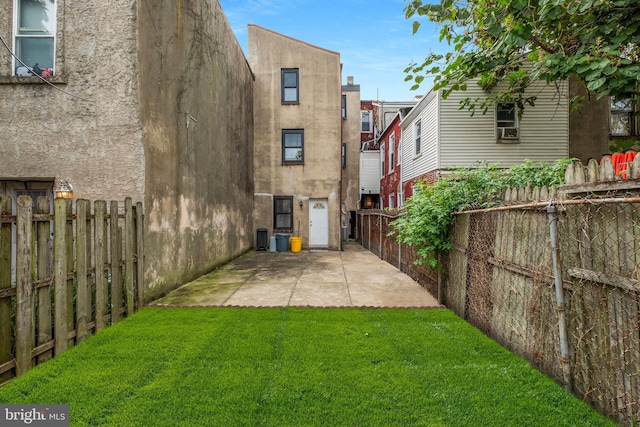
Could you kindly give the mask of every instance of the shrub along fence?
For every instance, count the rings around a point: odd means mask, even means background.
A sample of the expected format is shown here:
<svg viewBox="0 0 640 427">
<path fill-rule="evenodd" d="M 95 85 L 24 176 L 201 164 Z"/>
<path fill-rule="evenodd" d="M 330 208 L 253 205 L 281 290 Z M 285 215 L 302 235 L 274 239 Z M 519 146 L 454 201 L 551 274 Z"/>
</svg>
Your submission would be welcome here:
<svg viewBox="0 0 640 427">
<path fill-rule="evenodd" d="M 601 164 L 591 161 L 587 168 L 577 164 L 567 169 L 567 184 L 555 190 L 524 189 L 507 192 L 505 205 L 497 208 L 465 212 L 456 215 L 452 236 L 453 249 L 441 261 L 447 272 L 440 280 L 440 298 L 444 304 L 510 350 L 526 358 L 531 364 L 550 376 L 607 416 L 624 425 L 634 425 L 640 417 L 640 167 L 616 174 L 607 157 Z M 411 253 L 402 248 L 391 255 L 388 251 L 399 246 L 393 237 L 387 237 L 389 213 L 363 212 L 359 214 L 362 245 L 402 268 L 413 262 Z M 421 274 L 409 274 L 433 292 L 436 274 L 422 267 L 412 266 L 426 270 Z"/>
<path fill-rule="evenodd" d="M 416 265 L 415 261 L 419 258 L 415 247 L 403 243 L 399 243 L 389 235 L 393 230 L 390 224 L 399 216 L 398 211 L 390 210 L 359 210 L 357 216 L 357 238 L 365 248 L 387 262 L 395 266 L 418 282 L 441 302 L 441 288 L 443 277 L 440 271 L 427 268 L 421 265 Z"/>
<path fill-rule="evenodd" d="M 128 197 L 121 206 L 115 201 L 111 201 L 107 212 L 107 201 L 95 201 L 93 213 L 89 200 L 77 200 L 74 213 L 71 200 L 54 199 L 52 214 L 50 198 L 40 197 L 34 206 L 31 196 L 18 196 L 16 213 L 12 213 L 12 198 L 0 194 L 0 384 L 18 375 L 83 341 L 90 335 L 134 312 L 143 297 L 143 211 L 141 202 L 134 206 Z"/>
</svg>

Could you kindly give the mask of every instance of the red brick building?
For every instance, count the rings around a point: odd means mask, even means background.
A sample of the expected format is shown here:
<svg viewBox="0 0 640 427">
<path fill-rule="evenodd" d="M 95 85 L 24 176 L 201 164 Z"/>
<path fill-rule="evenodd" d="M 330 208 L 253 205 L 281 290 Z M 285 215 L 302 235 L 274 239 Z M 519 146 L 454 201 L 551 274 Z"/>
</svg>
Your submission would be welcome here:
<svg viewBox="0 0 640 427">
<path fill-rule="evenodd" d="M 402 139 L 400 124 L 402 120 L 411 108 L 401 108 L 395 115 L 392 120 L 382 133 L 379 140 L 380 144 L 381 171 L 380 190 L 380 199 L 381 207 L 392 208 L 396 208 L 402 206 L 405 199 L 404 191 L 402 186 L 401 169 L 402 160 L 401 155 L 402 151 L 400 147 Z"/>
</svg>

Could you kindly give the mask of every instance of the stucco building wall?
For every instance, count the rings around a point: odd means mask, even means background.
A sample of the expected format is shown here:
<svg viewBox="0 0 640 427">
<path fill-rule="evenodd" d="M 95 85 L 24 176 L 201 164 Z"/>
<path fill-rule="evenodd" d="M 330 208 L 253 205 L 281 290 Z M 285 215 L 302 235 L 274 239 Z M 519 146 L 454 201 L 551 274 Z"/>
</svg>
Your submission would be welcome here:
<svg viewBox="0 0 640 427">
<path fill-rule="evenodd" d="M 3 46 L 0 50 L 0 114 L 2 122 L 2 142 L 0 146 L 1 171 L 0 178 L 35 179 L 67 179 L 73 186 L 77 198 L 116 200 L 122 199 L 125 195 L 141 202 L 144 192 L 144 152 L 142 144 L 143 137 L 138 110 L 138 67 L 136 55 L 136 11 L 132 1 L 94 2 L 74 2 L 67 0 L 57 0 L 58 23 L 56 45 L 56 65 L 53 83 L 67 94 L 57 90 L 34 77 L 12 77 L 12 56 Z M 7 7 L 0 8 L 0 33 L 8 44 L 12 45 L 14 1 L 5 1 Z"/>
<path fill-rule="evenodd" d="M 217 0 L 199 1 L 182 0 L 177 2 L 154 2 L 152 8 L 144 2 L 136 3 L 139 19 L 140 107 L 145 153 L 146 254 L 146 275 L 150 295 L 157 295 L 200 275 L 248 250 L 253 244 L 253 77 L 250 69 Z"/>
<path fill-rule="evenodd" d="M 355 234 L 356 212 L 359 207 L 360 192 L 359 179 L 359 173 L 361 138 L 360 101 L 360 85 L 355 84 L 351 81 L 353 78 L 349 76 L 347 84 L 342 86 L 342 93 L 346 98 L 346 117 L 343 117 L 342 124 L 342 141 L 345 145 L 346 153 L 345 166 L 342 171 L 342 200 L 343 206 L 342 227 L 347 227 L 348 231 L 348 238 L 354 238 Z"/>
<path fill-rule="evenodd" d="M 250 68 L 217 0 L 162 2 L 119 0 L 104 2 L 57 0 L 56 65 L 52 83 L 68 93 L 63 93 L 33 77 L 12 77 L 12 58 L 6 49 L 0 49 L 0 115 L 3 125 L 0 143 L 0 181 L 44 181 L 50 191 L 59 179 L 67 179 L 74 187 L 74 198 L 119 200 L 130 197 L 145 204 L 145 269 L 146 297 L 150 300 L 245 252 L 253 246 L 253 78 Z M 10 37 L 13 32 L 13 1 L 7 1 L 8 7 L 0 8 L 0 35 Z"/>
<path fill-rule="evenodd" d="M 286 231 L 302 238 L 302 247 L 308 247 L 310 230 L 309 201 L 319 199 L 328 201 L 328 247 L 335 250 L 340 247 L 340 218 L 341 136 L 341 79 L 339 54 L 288 37 L 254 25 L 248 25 L 248 60 L 255 75 L 254 96 L 254 156 L 255 202 L 254 219 L 256 228 L 266 228 L 270 236 L 277 231 Z M 300 164 L 282 164 L 282 129 L 304 129 L 304 161 Z M 281 71 L 284 67 L 299 69 L 299 103 L 291 105 L 283 105 L 281 95 Z M 274 196 L 293 196 L 293 227 L 289 230 L 274 230 Z"/>
</svg>

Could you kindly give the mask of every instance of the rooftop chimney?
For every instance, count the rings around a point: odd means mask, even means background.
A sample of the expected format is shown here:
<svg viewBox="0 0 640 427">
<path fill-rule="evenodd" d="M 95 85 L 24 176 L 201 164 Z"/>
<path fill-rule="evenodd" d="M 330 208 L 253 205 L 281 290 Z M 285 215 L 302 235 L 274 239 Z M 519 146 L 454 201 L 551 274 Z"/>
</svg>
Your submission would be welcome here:
<svg viewBox="0 0 640 427">
<path fill-rule="evenodd" d="M 354 77 L 352 76 L 347 76 L 347 84 L 349 85 L 353 85 L 354 83 Z"/>
</svg>

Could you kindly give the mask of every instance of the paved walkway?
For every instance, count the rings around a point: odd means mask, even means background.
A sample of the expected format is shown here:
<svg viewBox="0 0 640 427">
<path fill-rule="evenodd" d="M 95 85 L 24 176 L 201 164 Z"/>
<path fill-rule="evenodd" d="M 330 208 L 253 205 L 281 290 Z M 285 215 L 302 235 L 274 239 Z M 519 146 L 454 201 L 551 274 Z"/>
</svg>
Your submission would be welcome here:
<svg viewBox="0 0 640 427">
<path fill-rule="evenodd" d="M 274 307 L 295 306 L 322 307 L 386 307 L 419 308 L 440 307 L 436 299 L 415 281 L 405 274 L 355 243 L 347 243 L 344 251 L 314 251 L 304 250 L 297 253 L 252 251 L 200 278 L 177 289 L 150 305 L 155 306 L 203 307 L 210 306 Z"/>
</svg>

